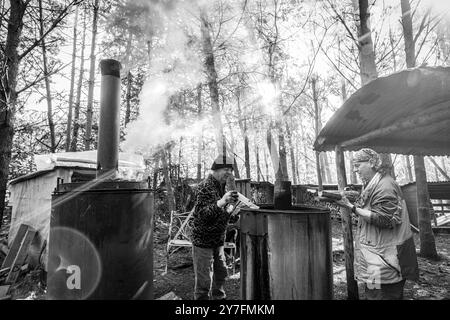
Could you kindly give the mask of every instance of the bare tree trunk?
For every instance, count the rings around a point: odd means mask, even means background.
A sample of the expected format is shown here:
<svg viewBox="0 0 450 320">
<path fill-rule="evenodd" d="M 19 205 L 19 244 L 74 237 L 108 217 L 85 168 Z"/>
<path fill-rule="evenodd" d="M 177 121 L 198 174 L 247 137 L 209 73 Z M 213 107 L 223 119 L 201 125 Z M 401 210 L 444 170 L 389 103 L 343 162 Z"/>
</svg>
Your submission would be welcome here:
<svg viewBox="0 0 450 320">
<path fill-rule="evenodd" d="M 78 19 L 78 6 L 76 6 L 75 17 L 73 31 L 73 40 L 72 59 L 71 74 L 71 78 L 68 107 L 68 114 L 66 132 L 66 139 L 65 150 L 67 153 L 70 149 L 71 140 L 72 126 L 73 101 L 74 95 L 75 78 L 76 64 L 77 41 L 78 31 L 77 33 Z"/>
<path fill-rule="evenodd" d="M 266 141 L 270 158 L 273 166 L 275 178 L 275 180 L 282 180 L 282 174 L 279 157 L 278 150 L 276 149 L 276 145 L 272 135 L 272 131 L 273 123 L 272 121 L 271 123 L 266 131 Z"/>
<path fill-rule="evenodd" d="M 263 152 L 265 165 L 266 179 L 264 180 L 269 181 L 269 168 L 267 159 L 267 155 L 265 150 L 263 147 Z"/>
<path fill-rule="evenodd" d="M 234 161 L 233 165 L 234 175 L 237 179 L 240 179 L 240 174 L 239 169 L 237 165 L 236 158 L 234 157 L 234 150 L 236 143 L 232 128 L 231 123 L 231 122 L 227 117 L 227 119 L 229 126 L 231 140 L 230 145 L 229 152 L 233 157 Z M 226 146 L 226 141 L 224 137 L 224 145 L 223 149 L 225 152 Z"/>
<path fill-rule="evenodd" d="M 198 137 L 197 162 L 197 181 L 200 181 L 202 177 L 202 152 L 203 138 L 203 134 L 202 134 Z M 201 118 L 202 110 L 202 86 L 200 83 L 197 87 L 197 96 L 198 112 L 198 116 L 199 120 Z"/>
<path fill-rule="evenodd" d="M 307 153 L 307 146 L 305 142 L 306 140 L 306 135 L 305 130 L 303 126 L 303 119 L 301 119 L 300 127 L 301 129 L 301 138 L 303 142 L 303 148 L 304 162 L 305 168 L 304 173 L 304 177 L 305 183 L 308 183 L 308 179 L 309 167 Z"/>
<path fill-rule="evenodd" d="M 260 182 L 262 175 L 262 177 L 264 181 L 264 176 L 261 171 L 259 155 L 259 148 L 257 144 L 255 142 L 255 156 L 256 160 L 257 174 L 257 181 Z"/>
<path fill-rule="evenodd" d="M 165 148 L 161 151 L 161 159 L 163 167 L 163 173 L 166 184 L 167 192 L 168 204 L 168 208 L 169 212 L 171 212 L 176 210 L 176 204 L 170 174 L 170 170 L 167 159 L 167 153 L 169 152 L 170 155 L 170 151 Z"/>
<path fill-rule="evenodd" d="M 325 174 L 326 179 L 326 183 L 331 184 L 332 182 L 330 167 L 329 163 L 328 154 L 327 152 L 323 152 L 322 155 L 323 163 L 323 167 Z"/>
<path fill-rule="evenodd" d="M 130 122 L 131 112 L 131 97 L 132 79 L 132 75 L 131 71 L 128 71 L 127 76 L 127 81 L 126 98 L 126 102 L 125 121 L 125 126 L 126 128 L 129 122 Z"/>
<path fill-rule="evenodd" d="M 42 40 L 41 45 L 42 51 L 43 65 L 43 69 L 45 80 L 46 93 L 47 107 L 47 118 L 49 127 L 50 135 L 50 152 L 55 154 L 56 148 L 55 127 L 53 119 L 52 97 L 51 92 L 47 58 L 46 45 L 45 40 Z M 44 21 L 42 5 L 42 0 L 39 0 L 38 3 L 39 3 L 40 37 L 43 38 L 44 34 Z"/>
<path fill-rule="evenodd" d="M 10 1 L 8 28 L 4 51 L 0 51 L 1 64 L 0 83 L 1 83 L 0 90 L 0 227 L 2 223 L 5 206 L 5 200 L 11 157 L 11 153 L 14 130 L 16 112 L 17 94 L 16 90 L 18 70 L 20 61 L 19 58 L 18 49 L 23 28 L 23 18 L 29 1 L 17 0 L 15 1 Z"/>
<path fill-rule="evenodd" d="M 360 68 L 361 84 L 364 85 L 372 80 L 377 78 L 378 74 L 375 62 L 375 54 L 371 35 L 370 24 L 370 16 L 368 4 L 368 0 L 359 0 L 359 24 L 357 23 L 358 32 L 359 40 L 359 50 Z M 356 6 L 355 0 L 353 0 L 354 6 Z"/>
<path fill-rule="evenodd" d="M 311 79 L 311 85 L 313 93 L 314 112 L 315 128 L 315 138 L 317 139 L 318 136 L 320 131 L 320 114 L 318 102 L 318 98 L 316 84 L 317 80 L 314 76 Z M 319 190 L 323 190 L 322 172 L 321 168 L 320 157 L 320 152 L 316 151 L 315 153 L 316 163 L 317 181 Z"/>
<path fill-rule="evenodd" d="M 91 134 L 92 127 L 93 105 L 93 96 L 95 81 L 96 58 L 95 54 L 96 44 L 97 28 L 99 5 L 99 0 L 95 0 L 93 10 L 93 21 L 91 41 L 90 64 L 89 86 L 88 93 L 88 97 L 86 118 L 86 122 L 85 139 L 84 138 L 85 146 L 85 150 L 89 150 L 91 145 L 92 137 L 92 132 Z"/>
<path fill-rule="evenodd" d="M 295 148 L 295 155 L 297 168 L 296 169 L 296 174 L 298 183 L 301 183 L 300 172 L 299 174 L 300 158 L 300 150 L 299 152 L 300 146 L 297 146 L 297 148 Z"/>
<path fill-rule="evenodd" d="M 236 92 L 237 106 L 239 119 L 238 124 L 239 122 L 239 127 L 241 131 L 244 138 L 244 159 L 245 159 L 244 163 L 246 171 L 246 179 L 250 179 L 251 175 L 250 166 L 250 160 L 249 141 L 247 129 L 247 121 L 243 118 L 243 114 L 241 109 L 240 98 L 241 89 L 239 87 Z"/>
<path fill-rule="evenodd" d="M 437 28 L 437 36 L 439 47 L 438 55 L 440 64 L 441 65 L 445 66 L 449 64 L 449 60 L 448 45 L 445 39 L 446 38 L 446 34 L 448 34 L 448 23 L 447 25 L 439 24 Z"/>
<path fill-rule="evenodd" d="M 158 152 L 155 157 L 155 169 L 153 175 L 153 190 L 156 190 L 158 186 L 158 177 L 159 167 L 160 159 L 160 155 Z"/>
<path fill-rule="evenodd" d="M 414 156 L 414 167 L 416 178 L 417 198 L 420 244 L 420 253 L 425 257 L 434 259 L 438 257 L 436 250 L 435 241 L 431 225 L 430 210 L 430 202 L 425 165 L 423 156 Z M 415 49 L 413 37 L 411 11 L 409 0 L 401 0 L 402 22 L 404 36 L 407 68 L 411 68 L 415 66 Z"/>
<path fill-rule="evenodd" d="M 6 20 L 5 4 L 5 0 L 1 0 L 0 3 L 0 25 L 3 25 L 4 21 L 5 20 Z M 9 8 L 8 9 L 9 11 Z"/>
<path fill-rule="evenodd" d="M 411 163 L 409 155 L 404 155 L 405 164 L 407 173 L 408 181 L 414 181 L 414 177 L 413 176 Z"/>
<path fill-rule="evenodd" d="M 130 64 L 131 48 L 133 34 L 132 33 L 130 29 L 127 41 L 126 56 L 126 61 L 128 70 L 127 75 L 127 83 L 126 98 L 126 102 L 125 123 L 125 128 L 130 121 L 131 113 L 131 99 L 132 77 L 131 68 Z"/>
<path fill-rule="evenodd" d="M 353 169 L 353 153 L 351 150 L 349 153 L 349 170 L 350 180 L 351 184 L 356 185 L 357 183 L 357 178 L 356 174 Z M 345 79 L 342 79 L 341 82 L 341 88 L 342 100 L 344 104 L 347 99 L 347 95 L 346 84 Z"/>
<path fill-rule="evenodd" d="M 74 152 L 77 151 L 78 136 L 79 132 L 80 124 L 80 116 L 81 98 L 83 81 L 84 71 L 84 58 L 86 35 L 86 20 L 87 12 L 84 12 L 83 21 L 83 31 L 81 48 L 80 65 L 79 75 L 78 79 L 77 88 L 77 93 L 76 100 L 74 106 L 74 112 L 73 131 L 71 143 L 70 151 Z"/>
<path fill-rule="evenodd" d="M 392 55 L 393 67 L 393 71 L 396 72 L 397 68 L 397 64 L 395 48 L 394 39 L 393 37 L 391 27 L 389 30 L 389 38 L 391 47 Z"/>
<path fill-rule="evenodd" d="M 412 25 L 412 13 L 410 4 L 408 0 L 401 0 L 402 20 L 403 33 L 404 37 L 405 49 L 405 54 L 407 66 L 409 68 L 415 67 L 416 60 L 415 53 L 415 46 Z"/>
<path fill-rule="evenodd" d="M 250 160 L 249 140 L 247 133 L 244 137 L 244 147 L 245 159 L 246 177 L 247 179 L 251 179 Z M 247 131 L 246 128 L 245 130 Z"/>
<path fill-rule="evenodd" d="M 177 185 L 178 185 L 180 181 L 180 177 L 182 162 L 182 149 L 183 137 L 180 137 L 179 144 L 178 161 L 177 178 Z"/>
<path fill-rule="evenodd" d="M 205 57 L 205 62 L 204 62 L 206 70 L 213 114 L 213 118 L 215 129 L 216 142 L 218 154 L 225 153 L 226 149 L 226 145 L 223 130 L 223 126 L 221 118 L 221 113 L 219 105 L 219 95 L 217 79 L 217 74 L 215 66 L 215 61 L 210 32 L 210 24 L 204 11 L 201 11 L 201 28 L 203 52 Z"/>
<path fill-rule="evenodd" d="M 294 145 L 292 139 L 292 134 L 288 123 L 286 121 L 285 126 L 286 124 L 286 130 L 288 141 L 288 142 L 290 149 L 291 164 L 292 170 L 293 184 L 295 185 L 298 183 L 297 178 L 297 166 L 295 156 L 295 152 Z"/>
<path fill-rule="evenodd" d="M 359 17 L 359 23 L 357 22 L 358 33 L 359 41 L 358 45 L 359 53 L 360 67 L 361 85 L 363 86 L 372 80 L 376 79 L 378 75 L 375 59 L 375 55 L 370 27 L 370 15 L 369 11 L 368 0 L 359 0 L 359 5 L 353 0 L 354 9 L 359 12 L 358 19 Z M 382 160 L 387 166 L 391 167 L 391 176 L 395 178 L 395 174 L 390 154 L 380 154 Z"/>
<path fill-rule="evenodd" d="M 287 159 L 287 155 L 285 142 L 282 123 L 283 122 L 279 121 L 277 123 L 278 130 L 279 152 L 280 165 L 279 163 L 280 169 L 282 175 L 281 177 L 282 181 L 288 181 L 289 179 L 288 172 Z"/>
<path fill-rule="evenodd" d="M 202 177 L 202 137 L 199 137 L 198 141 L 197 158 L 197 181 L 200 181 Z"/>
</svg>

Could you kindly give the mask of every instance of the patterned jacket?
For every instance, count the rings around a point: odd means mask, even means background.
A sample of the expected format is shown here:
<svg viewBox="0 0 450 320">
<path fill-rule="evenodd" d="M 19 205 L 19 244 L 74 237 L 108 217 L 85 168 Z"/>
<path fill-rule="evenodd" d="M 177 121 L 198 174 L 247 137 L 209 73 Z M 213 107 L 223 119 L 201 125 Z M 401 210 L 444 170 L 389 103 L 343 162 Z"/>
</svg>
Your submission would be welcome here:
<svg viewBox="0 0 450 320">
<path fill-rule="evenodd" d="M 226 230 L 230 217 L 230 213 L 227 213 L 225 209 L 217 207 L 217 201 L 221 199 L 225 193 L 225 186 L 222 186 L 211 174 L 198 185 L 196 201 L 193 217 L 192 240 L 193 245 L 204 248 L 212 248 L 224 245 Z"/>
</svg>

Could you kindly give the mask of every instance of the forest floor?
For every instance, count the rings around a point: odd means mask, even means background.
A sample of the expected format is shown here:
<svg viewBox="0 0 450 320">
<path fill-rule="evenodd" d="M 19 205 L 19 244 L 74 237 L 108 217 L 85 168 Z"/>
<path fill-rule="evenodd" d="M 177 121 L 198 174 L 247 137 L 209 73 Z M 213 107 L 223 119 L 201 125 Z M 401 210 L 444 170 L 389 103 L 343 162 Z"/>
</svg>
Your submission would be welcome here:
<svg viewBox="0 0 450 320">
<path fill-rule="evenodd" d="M 155 225 L 154 242 L 154 296 L 156 300 L 171 291 L 182 300 L 193 300 L 194 279 L 191 252 L 189 248 L 181 249 L 170 258 L 168 272 L 164 273 L 166 262 L 165 257 L 168 225 L 159 220 Z M 420 280 L 416 283 L 407 281 L 405 288 L 405 300 L 433 300 L 450 299 L 450 234 L 436 234 L 435 237 L 437 250 L 441 258 L 439 261 L 430 261 L 419 256 L 418 260 L 420 271 Z M 10 292 L 12 300 L 40 300 L 46 298 L 45 272 L 40 267 L 20 276 L 18 280 L 11 288 Z M 339 221 L 332 220 L 333 266 L 334 300 L 346 300 L 346 280 L 344 259 L 342 243 L 342 229 Z M 226 283 L 225 288 L 228 300 L 240 300 L 240 276 L 238 267 L 236 273 L 230 276 Z M 9 218 L 4 216 L 4 223 L 0 231 L 0 244 L 5 245 L 9 228 Z M 419 237 L 415 235 L 416 247 L 419 251 Z M 364 299 L 364 290 L 360 287 L 360 298 Z M 0 249 L 0 264 L 5 258 Z"/>
</svg>

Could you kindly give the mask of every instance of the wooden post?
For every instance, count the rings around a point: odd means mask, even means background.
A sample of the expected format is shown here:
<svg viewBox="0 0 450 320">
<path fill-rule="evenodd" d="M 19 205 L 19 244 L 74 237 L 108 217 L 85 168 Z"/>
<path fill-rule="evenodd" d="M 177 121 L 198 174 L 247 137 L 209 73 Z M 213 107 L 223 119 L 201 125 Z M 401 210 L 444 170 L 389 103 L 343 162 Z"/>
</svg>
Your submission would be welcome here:
<svg viewBox="0 0 450 320">
<path fill-rule="evenodd" d="M 351 213 L 349 209 L 340 207 L 340 211 L 342 216 L 342 224 L 344 244 L 345 264 L 346 269 L 347 291 L 348 296 L 347 299 L 352 300 L 358 300 L 359 298 L 357 282 L 354 278 L 354 269 L 353 265 L 354 261 L 354 254 L 353 239 L 351 217 Z M 341 193 L 347 185 L 345 167 L 345 161 L 344 154 L 340 145 L 335 147 L 336 160 L 337 174 L 338 188 Z"/>
<path fill-rule="evenodd" d="M 437 259 L 438 255 L 436 249 L 435 240 L 431 224 L 430 209 L 430 201 L 425 166 L 424 161 L 424 157 L 415 155 L 414 158 L 414 166 L 416 178 L 416 191 L 417 201 L 418 223 L 420 239 L 420 254 L 424 257 L 433 259 Z"/>
</svg>

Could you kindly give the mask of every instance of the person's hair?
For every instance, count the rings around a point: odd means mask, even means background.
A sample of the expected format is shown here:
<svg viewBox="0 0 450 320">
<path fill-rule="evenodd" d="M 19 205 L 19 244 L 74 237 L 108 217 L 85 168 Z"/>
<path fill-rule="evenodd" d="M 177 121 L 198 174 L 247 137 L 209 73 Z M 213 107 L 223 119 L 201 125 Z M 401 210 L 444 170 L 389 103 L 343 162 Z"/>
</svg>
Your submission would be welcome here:
<svg viewBox="0 0 450 320">
<path fill-rule="evenodd" d="M 383 159 L 380 154 L 373 150 L 369 148 L 362 148 L 354 154 L 354 161 L 357 162 L 362 162 L 367 161 L 373 164 L 375 171 L 378 172 L 383 175 L 389 172 L 391 168 L 390 167 Z"/>
</svg>

